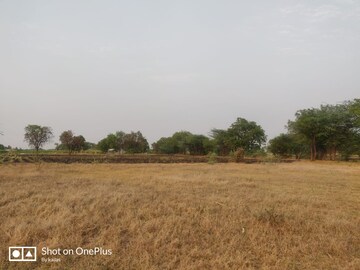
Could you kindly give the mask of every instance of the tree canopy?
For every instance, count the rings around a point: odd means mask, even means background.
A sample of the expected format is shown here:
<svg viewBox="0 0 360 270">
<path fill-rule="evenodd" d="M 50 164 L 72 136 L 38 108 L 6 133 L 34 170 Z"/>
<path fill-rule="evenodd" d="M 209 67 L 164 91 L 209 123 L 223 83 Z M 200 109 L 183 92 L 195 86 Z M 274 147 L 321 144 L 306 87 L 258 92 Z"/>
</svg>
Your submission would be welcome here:
<svg viewBox="0 0 360 270">
<path fill-rule="evenodd" d="M 80 135 L 76 136 L 74 134 L 71 130 L 67 130 L 69 131 L 65 131 L 60 135 L 59 139 L 61 143 L 61 144 L 57 146 L 57 149 L 62 150 L 68 150 L 70 155 L 73 151 L 80 151 L 88 149 L 88 145 L 84 137 L 85 136 Z"/>
<path fill-rule="evenodd" d="M 25 129 L 24 140 L 28 143 L 30 147 L 33 147 L 36 151 L 37 152 L 44 144 L 48 143 L 53 136 L 51 128 L 46 126 L 32 125 L 28 125 Z"/>
<path fill-rule="evenodd" d="M 359 151 L 359 113 L 359 101 L 356 100 L 352 102 L 345 102 L 341 104 L 333 105 L 323 105 L 319 108 L 315 108 L 300 110 L 296 112 L 294 121 L 288 121 L 288 127 L 289 133 L 298 135 L 304 138 L 305 144 L 308 144 L 310 149 L 310 160 L 321 159 L 327 154 L 333 160 L 338 152 L 344 156 L 348 156 Z"/>
<path fill-rule="evenodd" d="M 301 138 L 293 134 L 283 134 L 283 133 L 278 136 L 274 138 L 269 141 L 268 149 L 273 155 L 285 158 L 294 156 L 298 159 L 302 157 L 307 152 L 307 148 L 305 147 L 304 143 L 301 139 Z"/>
<path fill-rule="evenodd" d="M 360 155 L 360 98 L 333 105 L 322 105 L 316 108 L 299 109 L 295 114 L 295 118 L 287 123 L 287 133 L 275 137 L 270 140 L 266 149 L 276 156 L 301 158 L 308 155 L 311 160 L 327 158 L 332 159 L 340 158 L 347 159 L 354 155 Z M 242 156 L 256 154 L 264 151 L 267 137 L 262 127 L 255 122 L 239 117 L 226 129 L 212 129 L 209 135 L 195 134 L 184 130 L 176 132 L 171 137 L 162 137 L 151 145 L 153 153 L 204 155 L 211 153 L 222 155 L 241 153 Z M 149 151 L 149 145 L 147 140 L 140 131 L 127 133 L 120 131 L 108 134 L 95 146 L 102 151 L 106 152 L 112 149 L 116 151 L 128 153 L 144 153 Z M 37 151 L 53 137 L 51 127 L 44 127 L 36 125 L 28 125 L 25 129 L 25 141 Z M 67 149 L 69 153 L 95 147 L 94 144 L 88 143 L 82 135 L 76 136 L 70 129 L 60 135 L 60 144 L 57 149 Z"/>
<path fill-rule="evenodd" d="M 266 137 L 265 132 L 260 125 L 253 121 L 249 121 L 243 118 L 238 118 L 227 130 L 215 129 L 212 130 L 212 136 L 215 141 L 216 150 L 220 155 L 224 155 L 228 154 L 232 151 L 234 152 L 240 148 L 244 150 L 246 154 L 250 154 L 255 152 L 261 149 L 264 145 L 266 141 Z"/>
<path fill-rule="evenodd" d="M 153 149 L 156 153 L 173 154 L 183 154 L 200 155 L 204 155 L 212 151 L 213 147 L 212 143 L 209 138 L 203 135 L 193 134 L 187 131 L 180 131 L 175 133 L 170 137 L 163 137 L 156 142 L 152 144 Z"/>
<path fill-rule="evenodd" d="M 132 132 L 127 134 L 121 131 L 117 131 L 119 132 L 109 134 L 106 138 L 102 139 L 98 144 L 98 147 L 101 151 L 106 152 L 110 149 L 121 152 L 132 153 L 143 153 L 149 151 L 149 145 L 146 139 L 140 131 L 136 132 Z"/>
</svg>

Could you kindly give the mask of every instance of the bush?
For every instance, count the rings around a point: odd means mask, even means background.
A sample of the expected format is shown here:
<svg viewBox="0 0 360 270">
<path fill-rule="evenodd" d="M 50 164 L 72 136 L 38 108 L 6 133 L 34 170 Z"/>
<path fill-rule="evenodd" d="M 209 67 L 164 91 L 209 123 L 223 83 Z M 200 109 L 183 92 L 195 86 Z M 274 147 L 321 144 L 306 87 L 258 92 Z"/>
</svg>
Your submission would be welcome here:
<svg viewBox="0 0 360 270">
<path fill-rule="evenodd" d="M 208 164 L 213 164 L 217 163 L 217 154 L 213 152 L 210 152 L 208 155 Z"/>
<path fill-rule="evenodd" d="M 243 161 L 245 156 L 245 152 L 243 148 L 238 148 L 236 152 L 235 150 L 234 156 L 235 158 L 235 162 L 241 162 Z"/>
</svg>

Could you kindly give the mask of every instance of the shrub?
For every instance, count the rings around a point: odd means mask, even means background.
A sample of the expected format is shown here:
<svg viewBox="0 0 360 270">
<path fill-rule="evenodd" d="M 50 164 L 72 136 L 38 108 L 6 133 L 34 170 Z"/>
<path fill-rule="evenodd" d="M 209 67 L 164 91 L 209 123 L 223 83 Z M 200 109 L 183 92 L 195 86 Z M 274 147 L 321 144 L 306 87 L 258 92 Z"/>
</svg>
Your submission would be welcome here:
<svg viewBox="0 0 360 270">
<path fill-rule="evenodd" d="M 210 152 L 208 155 L 208 164 L 213 164 L 217 162 L 217 154 L 213 152 Z"/>
</svg>

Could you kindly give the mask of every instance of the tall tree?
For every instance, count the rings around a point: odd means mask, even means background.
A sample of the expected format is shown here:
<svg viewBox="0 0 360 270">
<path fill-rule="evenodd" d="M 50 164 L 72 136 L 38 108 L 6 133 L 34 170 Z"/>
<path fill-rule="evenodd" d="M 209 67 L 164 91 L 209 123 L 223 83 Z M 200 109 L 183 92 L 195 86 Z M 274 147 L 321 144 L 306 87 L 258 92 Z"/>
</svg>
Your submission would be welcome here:
<svg viewBox="0 0 360 270">
<path fill-rule="evenodd" d="M 211 137 L 213 138 L 214 144 L 214 149 L 217 154 L 224 156 L 229 154 L 232 150 L 232 146 L 230 142 L 229 132 L 228 134 L 227 130 L 217 129 L 216 129 L 212 129 L 211 132 Z"/>
<path fill-rule="evenodd" d="M 86 141 L 84 137 L 82 135 L 76 136 L 74 136 L 74 133 L 70 130 L 66 131 L 64 131 L 60 136 L 60 140 L 61 144 L 56 148 L 61 149 L 65 149 L 69 151 L 69 155 L 70 154 L 74 151 L 78 151 L 85 150 L 87 147 Z"/>
<path fill-rule="evenodd" d="M 317 144 L 320 139 L 322 129 L 323 125 L 319 113 L 319 109 L 311 108 L 313 109 L 309 109 L 301 110 L 297 111 L 295 115 L 296 117 L 295 121 L 288 121 L 288 128 L 290 133 L 303 135 L 306 138 L 310 145 L 310 155 L 311 160 L 315 160 L 317 155 Z"/>
<path fill-rule="evenodd" d="M 342 151 L 342 146 L 353 136 L 354 120 L 351 116 L 348 105 L 344 104 L 339 104 L 337 105 L 326 105 L 320 107 L 320 111 L 322 115 L 324 129 L 321 135 L 323 140 L 323 144 L 325 149 L 325 154 L 327 154 L 331 159 L 335 159 L 337 151 Z"/>
<path fill-rule="evenodd" d="M 73 150 L 73 142 L 74 136 L 72 131 L 70 130 L 67 131 L 64 131 L 60 136 L 59 141 L 60 139 L 61 145 L 57 147 L 60 148 L 64 148 L 68 150 L 70 155 Z"/>
<path fill-rule="evenodd" d="M 32 125 L 27 125 L 29 126 L 25 127 L 25 131 L 24 140 L 28 143 L 30 147 L 34 147 L 36 151 L 37 154 L 39 152 L 38 151 L 44 144 L 48 143 L 53 136 L 51 128 L 46 126 Z"/>
<path fill-rule="evenodd" d="M 114 149 L 117 151 L 125 151 L 124 146 L 124 138 L 126 134 L 126 133 L 122 131 L 118 131 L 115 133 L 116 139 L 116 147 Z"/>
<path fill-rule="evenodd" d="M 86 149 L 86 147 L 87 147 L 85 138 L 81 135 L 77 136 L 74 136 L 73 139 L 71 146 L 72 150 L 75 151 L 81 151 Z"/>
<path fill-rule="evenodd" d="M 206 154 L 213 150 L 213 144 L 211 140 L 207 137 L 203 135 L 193 134 L 187 131 L 180 131 L 175 133 L 170 137 L 163 137 L 156 142 L 152 144 L 153 149 L 156 153 L 173 154 L 183 154 L 202 155 Z"/>
<path fill-rule="evenodd" d="M 213 146 L 211 143 L 209 138 L 203 135 L 199 135 L 195 134 L 190 136 L 189 135 L 187 142 L 186 142 L 188 150 L 191 155 L 204 155 L 212 151 Z"/>
<path fill-rule="evenodd" d="M 186 154 L 189 152 L 188 143 L 189 140 L 192 135 L 190 132 L 186 131 L 178 131 L 180 132 L 175 132 L 172 136 L 173 140 L 177 142 L 176 143 L 177 153 L 182 154 Z"/>
<path fill-rule="evenodd" d="M 348 108 L 349 106 L 349 111 L 351 115 L 354 122 L 354 126 L 358 129 L 360 129 L 360 99 L 354 99 L 354 100 L 347 102 Z"/>
<path fill-rule="evenodd" d="M 350 130 L 350 134 L 343 144 L 340 148 L 341 154 L 344 159 L 348 159 L 352 154 L 356 154 L 360 157 L 360 99 L 353 99 L 355 100 L 345 102 L 349 112 L 352 124 L 353 124 L 351 129 Z"/>
<path fill-rule="evenodd" d="M 239 148 L 244 149 L 245 153 L 252 153 L 260 149 L 264 145 L 266 141 L 266 137 L 265 132 L 260 125 L 253 121 L 249 121 L 243 118 L 238 118 L 230 127 L 227 131 L 228 133 L 229 143 L 231 147 L 231 150 L 235 151 Z"/>
<path fill-rule="evenodd" d="M 303 143 L 299 137 L 293 134 L 280 134 L 280 135 L 274 138 L 269 141 L 268 150 L 276 156 L 284 157 L 288 157 L 295 156 L 296 159 L 299 159 L 306 152 L 306 148 Z"/>
<path fill-rule="evenodd" d="M 145 137 L 144 137 L 140 131 L 137 132 L 132 132 L 123 136 L 122 148 L 125 152 L 130 153 L 143 153 L 149 150 L 149 145 Z"/>
<path fill-rule="evenodd" d="M 288 129 L 290 133 L 299 135 L 304 137 L 310 147 L 310 156 L 311 160 L 321 159 L 326 155 L 330 157 L 330 159 L 335 159 L 337 152 L 346 153 L 345 148 L 349 150 L 348 146 L 349 142 L 356 138 L 358 131 L 356 128 L 356 119 L 351 110 L 351 103 L 345 102 L 346 103 L 335 105 L 323 105 L 319 108 L 315 108 L 300 110 L 295 114 L 295 121 L 288 121 Z"/>
<path fill-rule="evenodd" d="M 153 147 L 154 152 L 158 153 L 169 154 L 174 154 L 178 153 L 178 149 L 176 141 L 171 137 L 162 137 L 156 142 L 152 144 L 152 149 Z"/>
<path fill-rule="evenodd" d="M 110 149 L 115 149 L 113 150 L 119 151 L 119 145 L 117 136 L 114 134 L 108 134 L 107 137 L 98 142 L 98 147 L 102 152 L 106 152 Z"/>
<path fill-rule="evenodd" d="M 114 149 L 116 151 L 124 151 L 130 153 L 142 153 L 146 152 L 149 148 L 148 142 L 147 141 L 140 131 L 136 132 L 132 132 L 127 134 L 121 131 L 119 131 L 114 134 L 110 134 L 105 138 L 98 143 L 98 147 L 101 151 L 106 152 L 110 149 Z"/>
<path fill-rule="evenodd" d="M 243 118 L 238 118 L 227 130 L 217 129 L 213 129 L 211 132 L 211 136 L 214 140 L 214 148 L 216 152 L 220 155 L 228 155 L 231 151 L 236 152 L 240 147 L 247 154 L 253 153 L 262 148 L 266 141 L 266 137 L 265 132 L 260 125 L 253 121 L 249 121 Z"/>
</svg>

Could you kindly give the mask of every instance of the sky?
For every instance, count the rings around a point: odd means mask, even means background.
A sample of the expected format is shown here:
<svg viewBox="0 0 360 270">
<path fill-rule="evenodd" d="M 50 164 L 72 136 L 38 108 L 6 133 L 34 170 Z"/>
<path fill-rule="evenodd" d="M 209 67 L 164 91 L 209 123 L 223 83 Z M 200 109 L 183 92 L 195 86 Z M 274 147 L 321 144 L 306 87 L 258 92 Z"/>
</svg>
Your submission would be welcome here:
<svg viewBox="0 0 360 270">
<path fill-rule="evenodd" d="M 0 143 L 17 147 L 28 147 L 24 141 L 24 129 L 29 123 L 53 128 L 54 138 L 47 148 L 54 147 L 62 131 L 71 130 L 77 135 L 82 135 L 90 142 L 97 142 L 108 134 L 120 130 L 127 132 L 140 130 L 150 143 L 181 130 L 187 130 L 193 133 L 208 135 L 212 128 L 226 129 L 239 117 L 254 121 L 263 127 L 269 139 L 285 131 L 285 125 L 289 119 L 293 119 L 296 110 L 320 106 L 322 104 L 334 104 L 360 97 L 360 0 L 311 0 L 285 1 L 175 0 L 133 1 L 47 0 L 38 1 L 0 0 L 0 130 L 3 134 L 0 138 Z"/>
</svg>

